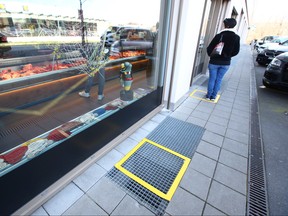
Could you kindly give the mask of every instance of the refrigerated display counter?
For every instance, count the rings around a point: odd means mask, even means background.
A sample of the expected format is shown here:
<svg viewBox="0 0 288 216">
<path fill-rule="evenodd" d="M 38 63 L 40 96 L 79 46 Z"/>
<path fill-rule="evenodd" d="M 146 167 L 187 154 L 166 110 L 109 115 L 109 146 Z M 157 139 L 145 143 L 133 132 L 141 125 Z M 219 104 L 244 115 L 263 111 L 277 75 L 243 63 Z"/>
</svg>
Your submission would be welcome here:
<svg viewBox="0 0 288 216">
<path fill-rule="evenodd" d="M 83 73 L 77 65 L 85 64 L 84 63 L 83 59 L 75 59 L 72 65 L 70 61 L 64 60 L 57 64 L 52 65 L 52 56 L 47 56 L 38 58 L 29 57 L 29 61 L 25 58 L 20 58 L 14 59 L 13 63 L 18 65 L 8 67 L 0 68 L 0 96 L 1 106 L 0 115 L 9 112 L 10 109 L 21 109 L 56 97 L 69 89 L 72 91 L 76 91 L 84 87 L 87 74 Z M 120 64 L 128 60 L 133 66 L 133 72 L 138 72 L 146 69 L 150 60 L 143 55 L 141 56 L 135 56 L 109 60 L 106 64 L 105 69 L 106 73 L 105 74 L 106 80 L 115 79 L 119 77 Z M 9 60 L 1 60 L 2 65 L 8 65 Z M 95 78 L 95 82 L 97 85 L 97 79 Z M 74 89 L 70 88 L 74 85 Z"/>
</svg>

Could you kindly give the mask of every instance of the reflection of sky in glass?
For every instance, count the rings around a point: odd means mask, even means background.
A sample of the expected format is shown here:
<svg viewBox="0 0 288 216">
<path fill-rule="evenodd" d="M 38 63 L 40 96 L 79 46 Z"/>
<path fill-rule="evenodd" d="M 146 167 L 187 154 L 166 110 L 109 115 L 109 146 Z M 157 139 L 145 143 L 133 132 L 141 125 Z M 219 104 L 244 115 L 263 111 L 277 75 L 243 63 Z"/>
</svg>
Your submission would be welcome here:
<svg viewBox="0 0 288 216">
<path fill-rule="evenodd" d="M 82 0 L 82 6 L 84 13 L 84 18 L 92 18 L 103 19 L 119 23 L 135 22 L 150 25 L 154 25 L 159 19 L 160 4 L 160 0 L 92 0 Z M 5 4 L 7 11 L 16 12 L 22 11 L 22 6 L 27 5 L 29 9 L 29 12 L 37 14 L 41 14 L 41 13 L 49 15 L 49 14 L 76 17 L 78 16 L 78 10 L 80 7 L 80 0 L 17 0 L 0 0 L 0 3 Z"/>
</svg>

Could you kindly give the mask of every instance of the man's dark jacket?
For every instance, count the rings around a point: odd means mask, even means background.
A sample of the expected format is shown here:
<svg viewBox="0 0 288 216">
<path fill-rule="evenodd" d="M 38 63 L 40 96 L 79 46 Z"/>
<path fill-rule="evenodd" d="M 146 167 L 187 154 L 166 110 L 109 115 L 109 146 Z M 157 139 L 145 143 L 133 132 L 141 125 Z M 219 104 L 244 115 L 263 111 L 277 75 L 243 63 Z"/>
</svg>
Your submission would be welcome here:
<svg viewBox="0 0 288 216">
<path fill-rule="evenodd" d="M 239 53 L 240 49 L 240 38 L 233 30 L 227 29 L 223 29 L 219 34 L 215 35 L 215 36 L 210 43 L 207 48 L 207 52 L 208 56 L 210 56 L 210 60 L 209 62 L 210 64 L 221 65 L 230 65 L 231 61 L 231 57 L 235 56 Z M 224 47 L 221 55 L 211 56 L 210 55 L 213 50 L 216 45 L 220 42 L 221 34 L 222 36 L 222 42 L 224 42 Z"/>
</svg>

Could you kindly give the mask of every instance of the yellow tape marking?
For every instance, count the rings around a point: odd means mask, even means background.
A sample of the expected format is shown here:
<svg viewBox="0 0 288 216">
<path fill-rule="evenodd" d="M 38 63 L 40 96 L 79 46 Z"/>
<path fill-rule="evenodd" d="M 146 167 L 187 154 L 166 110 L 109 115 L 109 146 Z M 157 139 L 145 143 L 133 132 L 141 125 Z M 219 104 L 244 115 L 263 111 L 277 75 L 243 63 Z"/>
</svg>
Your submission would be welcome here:
<svg viewBox="0 0 288 216">
<path fill-rule="evenodd" d="M 198 91 L 198 92 L 202 92 L 206 94 L 207 92 L 202 90 L 197 90 L 197 89 L 193 91 L 189 96 L 197 99 L 212 103 L 217 103 L 220 98 L 220 95 L 218 94 L 215 99 L 214 101 L 208 100 L 205 98 L 194 96 L 194 94 Z"/>
<path fill-rule="evenodd" d="M 140 142 L 124 157 L 117 163 L 116 162 L 115 167 L 126 175 L 140 184 L 160 197 L 161 197 L 166 200 L 170 201 L 178 186 L 190 162 L 190 159 L 174 151 L 145 138 Z M 174 155 L 183 159 L 183 164 L 175 179 L 170 188 L 166 194 L 161 191 L 143 180 L 129 171 L 123 167 L 122 166 L 123 163 L 133 154 L 146 142 L 164 150 Z"/>
</svg>

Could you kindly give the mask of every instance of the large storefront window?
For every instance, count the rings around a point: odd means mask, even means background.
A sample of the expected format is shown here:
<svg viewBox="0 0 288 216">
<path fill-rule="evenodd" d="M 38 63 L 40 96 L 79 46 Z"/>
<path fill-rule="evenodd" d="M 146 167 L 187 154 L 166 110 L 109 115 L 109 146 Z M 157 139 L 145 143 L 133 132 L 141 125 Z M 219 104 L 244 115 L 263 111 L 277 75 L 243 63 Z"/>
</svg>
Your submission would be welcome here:
<svg viewBox="0 0 288 216">
<path fill-rule="evenodd" d="M 160 0 L 141 1 L 127 0 L 96 1 L 92 0 L 81 1 L 77 0 L 25 1 L 25 6 L 22 0 L 12 2 L 2 0 L 0 10 L 0 112 L 0 182 L 12 173 L 28 167 L 33 167 L 33 161 L 37 161 L 39 167 L 33 171 L 41 170 L 40 161 L 54 164 L 55 173 L 64 170 L 68 171 L 94 153 L 102 146 L 121 133 L 161 104 L 163 87 L 159 67 L 161 44 L 157 43 L 158 37 L 158 31 L 163 25 L 160 8 L 166 5 Z M 58 169 L 55 161 L 65 160 L 63 167 Z M 49 172 L 50 167 L 45 164 L 45 172 Z"/>
</svg>

